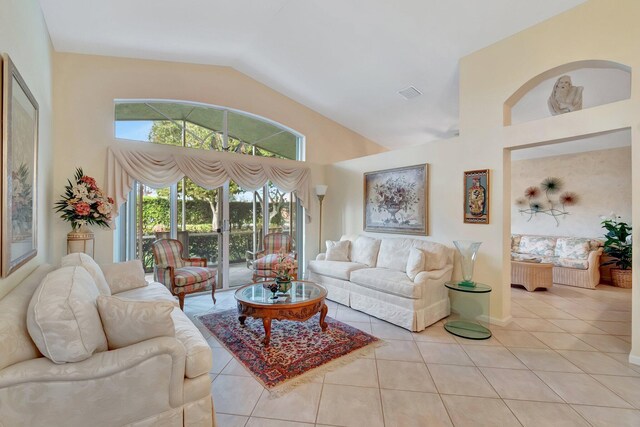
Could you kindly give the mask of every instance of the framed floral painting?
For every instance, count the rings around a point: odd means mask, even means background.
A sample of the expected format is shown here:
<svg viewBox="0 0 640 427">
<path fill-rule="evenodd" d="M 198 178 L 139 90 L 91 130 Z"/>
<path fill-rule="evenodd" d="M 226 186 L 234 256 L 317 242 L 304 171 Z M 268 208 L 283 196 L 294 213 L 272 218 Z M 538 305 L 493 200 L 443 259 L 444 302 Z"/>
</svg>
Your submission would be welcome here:
<svg viewBox="0 0 640 427">
<path fill-rule="evenodd" d="M 364 231 L 404 234 L 426 235 L 428 230 L 428 186 L 428 164 L 364 173 Z"/>
<path fill-rule="evenodd" d="M 464 223 L 485 224 L 489 224 L 490 189 L 489 184 L 489 169 L 464 171 Z"/>
<path fill-rule="evenodd" d="M 1 209 L 2 219 L 1 234 L 2 238 L 1 257 L 1 266 L 2 278 L 9 275 L 37 254 L 37 190 L 36 186 L 37 180 L 38 115 L 39 109 L 38 104 L 7 54 L 2 56 L 2 105 L 1 109 L 2 125 L 2 198 Z"/>
</svg>

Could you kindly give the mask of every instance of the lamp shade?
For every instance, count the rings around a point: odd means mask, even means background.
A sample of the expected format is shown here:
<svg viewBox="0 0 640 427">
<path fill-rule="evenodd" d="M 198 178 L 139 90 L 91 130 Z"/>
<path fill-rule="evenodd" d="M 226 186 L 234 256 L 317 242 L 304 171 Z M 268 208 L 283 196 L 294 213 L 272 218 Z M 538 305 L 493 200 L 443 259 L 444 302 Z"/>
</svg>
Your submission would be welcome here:
<svg viewBox="0 0 640 427">
<path fill-rule="evenodd" d="M 326 194 L 328 186 L 320 184 L 321 185 L 316 185 L 315 190 L 316 194 L 320 196 L 324 196 Z"/>
</svg>

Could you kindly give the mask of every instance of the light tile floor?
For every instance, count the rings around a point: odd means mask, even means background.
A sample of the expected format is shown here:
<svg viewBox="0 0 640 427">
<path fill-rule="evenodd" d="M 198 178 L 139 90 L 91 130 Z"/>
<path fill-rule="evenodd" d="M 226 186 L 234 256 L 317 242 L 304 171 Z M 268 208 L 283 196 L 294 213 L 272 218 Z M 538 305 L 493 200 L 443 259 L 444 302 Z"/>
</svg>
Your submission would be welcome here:
<svg viewBox="0 0 640 427">
<path fill-rule="evenodd" d="M 518 288 L 512 288 L 512 322 L 505 326 L 492 325 L 493 337 L 485 341 L 472 341 L 455 337 L 444 330 L 442 321 L 419 333 L 412 333 L 375 318 L 329 301 L 329 316 L 384 339 L 388 343 L 371 354 L 277 398 L 272 397 L 206 330 L 201 330 L 213 348 L 212 388 L 219 426 L 273 427 L 328 426 L 398 427 L 425 426 L 640 426 L 640 367 L 626 363 L 630 349 L 631 291 L 602 285 L 595 291 L 556 285 L 548 291 L 529 292 Z M 184 310 L 190 315 L 236 307 L 232 292 L 218 292 L 215 309 L 207 295 L 189 297 Z"/>
</svg>

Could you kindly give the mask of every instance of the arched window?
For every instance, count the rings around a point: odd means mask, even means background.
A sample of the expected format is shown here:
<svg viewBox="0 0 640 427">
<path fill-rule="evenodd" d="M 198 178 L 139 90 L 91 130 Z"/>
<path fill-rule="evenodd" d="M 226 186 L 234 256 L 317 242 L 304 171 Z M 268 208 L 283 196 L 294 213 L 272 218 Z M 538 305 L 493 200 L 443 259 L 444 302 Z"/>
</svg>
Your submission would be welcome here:
<svg viewBox="0 0 640 427">
<path fill-rule="evenodd" d="M 183 101 L 149 100 L 116 100 L 115 109 L 115 138 L 125 139 L 211 150 L 228 151 L 258 156 L 283 158 L 295 160 L 304 160 L 304 136 L 278 123 L 256 115 L 227 108 Z"/>
<path fill-rule="evenodd" d="M 300 259 L 304 259 L 304 212 L 294 193 L 284 193 L 270 182 L 258 191 L 247 191 L 231 180 L 216 189 L 203 189 L 186 177 L 168 188 L 151 188 L 142 183 L 136 183 L 121 211 L 115 237 L 115 260 L 140 259 L 148 273 L 152 273 L 153 261 L 150 244 L 158 238 L 170 237 L 182 240 L 184 256 L 205 257 L 219 272 L 217 287 L 230 288 L 246 284 L 252 280 L 252 263 L 257 252 L 262 249 L 264 236 L 271 233 L 284 233 L 292 236 L 294 249 Z M 190 149 L 227 151 L 248 155 L 304 161 L 304 136 L 276 122 L 248 113 L 221 107 L 189 102 L 158 100 L 115 100 L 115 138 L 178 146 Z"/>
</svg>

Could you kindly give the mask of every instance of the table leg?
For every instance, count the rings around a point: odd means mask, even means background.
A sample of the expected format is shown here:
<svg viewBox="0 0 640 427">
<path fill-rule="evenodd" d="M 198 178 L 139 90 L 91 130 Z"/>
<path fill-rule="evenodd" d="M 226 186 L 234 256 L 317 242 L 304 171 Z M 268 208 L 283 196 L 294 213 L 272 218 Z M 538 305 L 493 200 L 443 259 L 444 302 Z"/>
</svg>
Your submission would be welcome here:
<svg viewBox="0 0 640 427">
<path fill-rule="evenodd" d="M 271 318 L 263 318 L 263 324 L 265 332 L 265 337 L 264 342 L 265 346 L 269 346 L 270 341 L 271 329 Z"/>
<path fill-rule="evenodd" d="M 328 308 L 326 304 L 323 304 L 323 305 L 320 312 L 320 319 L 319 321 L 322 331 L 324 331 L 327 329 L 328 325 L 325 321 L 326 316 L 328 312 Z"/>
<path fill-rule="evenodd" d="M 241 316 L 238 317 L 238 319 L 241 325 L 244 326 L 245 324 L 245 322 L 246 316 L 241 315 Z"/>
</svg>

